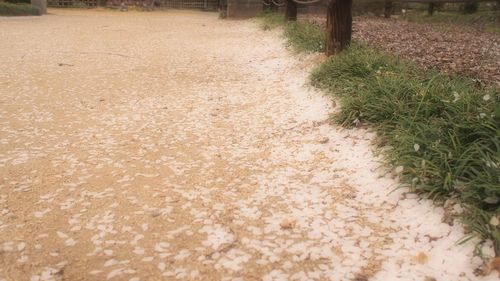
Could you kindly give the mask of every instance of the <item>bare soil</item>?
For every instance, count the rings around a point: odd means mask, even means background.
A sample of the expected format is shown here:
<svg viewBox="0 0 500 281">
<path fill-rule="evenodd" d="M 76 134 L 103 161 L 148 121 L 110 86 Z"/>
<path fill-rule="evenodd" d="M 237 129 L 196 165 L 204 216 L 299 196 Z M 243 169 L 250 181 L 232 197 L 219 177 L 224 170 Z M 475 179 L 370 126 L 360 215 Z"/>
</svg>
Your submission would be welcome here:
<svg viewBox="0 0 500 281">
<path fill-rule="evenodd" d="M 306 85 L 309 69 L 324 58 L 320 56 L 299 57 L 288 53 L 277 33 L 260 31 L 254 21 L 220 21 L 214 13 L 180 11 L 123 13 L 110 11 L 68 10 L 49 10 L 50 15 L 34 18 L 0 18 L 0 280 L 368 280 L 495 280 L 496 276 L 478 277 L 473 272 L 483 261 L 472 257 L 474 244 L 454 245 L 465 234 L 460 224 L 442 220 L 444 210 L 399 189 L 391 193 L 397 185 L 397 174 L 381 169 L 369 146 L 374 135 L 366 129 L 345 130 L 329 124 L 328 118 L 334 107 L 329 99 Z M 491 245 L 486 244 L 485 255 L 491 255 Z"/>
</svg>

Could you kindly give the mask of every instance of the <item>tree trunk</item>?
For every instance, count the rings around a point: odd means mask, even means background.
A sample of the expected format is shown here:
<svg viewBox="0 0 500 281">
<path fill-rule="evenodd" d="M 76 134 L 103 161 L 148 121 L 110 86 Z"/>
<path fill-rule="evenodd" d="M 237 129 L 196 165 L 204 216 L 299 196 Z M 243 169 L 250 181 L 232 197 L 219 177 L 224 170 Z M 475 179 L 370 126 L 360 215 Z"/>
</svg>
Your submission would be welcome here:
<svg viewBox="0 0 500 281">
<path fill-rule="evenodd" d="M 278 6 L 277 6 L 273 3 L 271 2 L 270 10 L 274 12 L 277 12 L 278 10 Z"/>
<path fill-rule="evenodd" d="M 336 54 L 347 48 L 351 41 L 352 35 L 352 0 L 330 0 L 327 13 L 326 42 L 326 54 L 329 56 Z"/>
<path fill-rule="evenodd" d="M 428 10 L 428 14 L 431 16 L 434 14 L 435 4 L 436 3 L 433 2 L 429 3 Z"/>
<path fill-rule="evenodd" d="M 476 1 L 468 1 L 463 4 L 463 10 L 464 14 L 471 14 L 476 13 L 479 7 L 479 3 Z"/>
<path fill-rule="evenodd" d="M 264 0 L 263 3 L 263 10 L 264 12 L 272 10 L 271 9 L 272 2 L 271 1 L 267 2 Z"/>
<path fill-rule="evenodd" d="M 393 10 L 393 1 L 391 0 L 385 0 L 385 8 L 384 12 L 385 18 L 390 18 L 392 14 Z"/>
<path fill-rule="evenodd" d="M 273 2 L 269 0 L 270 1 L 263 1 L 263 11 L 268 11 L 275 12 L 279 9 L 278 8 Z"/>
<path fill-rule="evenodd" d="M 47 0 L 31 0 L 30 3 L 35 6 L 37 6 L 40 10 L 40 15 L 46 14 L 47 12 Z"/>
<path fill-rule="evenodd" d="M 297 19 L 297 3 L 292 0 L 286 0 L 285 5 L 285 20 L 290 21 L 296 21 Z"/>
</svg>

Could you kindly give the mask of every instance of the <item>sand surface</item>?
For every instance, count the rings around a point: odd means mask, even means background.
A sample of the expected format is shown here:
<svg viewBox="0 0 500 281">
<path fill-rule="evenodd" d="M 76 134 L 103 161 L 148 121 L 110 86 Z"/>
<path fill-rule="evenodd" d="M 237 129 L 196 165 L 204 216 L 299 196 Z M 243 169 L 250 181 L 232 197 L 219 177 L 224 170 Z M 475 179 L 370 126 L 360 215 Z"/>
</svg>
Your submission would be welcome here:
<svg viewBox="0 0 500 281">
<path fill-rule="evenodd" d="M 185 11 L 147 12 L 120 12 L 59 9 L 44 17 L 0 18 L 0 280 L 358 280 L 438 280 L 497 280 L 496 276 L 478 277 L 472 272 L 482 261 L 472 256 L 474 244 L 454 245 L 465 234 L 458 223 L 442 222 L 443 210 L 400 190 L 390 193 L 398 184 L 391 173 L 385 175 L 370 145 L 373 135 L 366 129 L 345 130 L 328 123 L 328 116 L 335 108 L 330 99 L 307 86 L 308 73 L 321 56 L 300 57 L 287 51 L 278 32 L 263 32 L 254 21 L 218 20 L 217 14 Z M 485 255 L 492 254 L 487 245 Z"/>
</svg>

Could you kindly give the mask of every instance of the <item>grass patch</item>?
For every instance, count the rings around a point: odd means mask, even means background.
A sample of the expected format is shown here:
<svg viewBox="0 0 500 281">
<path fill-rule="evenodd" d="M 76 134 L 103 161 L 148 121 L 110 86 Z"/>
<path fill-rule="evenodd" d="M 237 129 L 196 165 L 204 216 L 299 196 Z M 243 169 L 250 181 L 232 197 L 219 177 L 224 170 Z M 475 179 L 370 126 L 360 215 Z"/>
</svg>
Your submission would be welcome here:
<svg viewBox="0 0 500 281">
<path fill-rule="evenodd" d="M 284 35 L 287 40 L 289 45 L 297 52 L 311 53 L 316 52 L 320 52 L 324 51 L 325 45 L 325 31 L 317 25 L 307 22 L 302 22 L 294 21 L 286 24 L 284 30 Z"/>
<path fill-rule="evenodd" d="M 260 25 L 261 28 L 265 30 L 270 30 L 275 28 L 284 26 L 286 22 L 285 22 L 284 18 L 281 14 L 274 12 L 262 12 L 258 17 Z"/>
<path fill-rule="evenodd" d="M 434 15 L 430 16 L 426 12 L 416 11 L 410 11 L 403 17 L 410 22 L 429 23 L 436 23 L 457 26 L 465 26 L 493 33 L 500 33 L 500 13 L 497 11 L 481 11 L 471 14 L 466 14 L 456 11 L 436 11 Z"/>
<path fill-rule="evenodd" d="M 36 15 L 40 15 L 40 9 L 37 7 L 30 4 L 15 4 L 4 2 L 0 2 L 0 16 L 19 16 Z"/>
<path fill-rule="evenodd" d="M 496 253 L 500 255 L 500 229 L 494 216 L 500 218 L 500 96 L 498 88 L 478 88 L 471 79 L 460 77 L 451 77 L 435 72 L 426 72 L 411 64 L 361 45 L 353 44 L 350 49 L 328 60 L 312 73 L 311 78 L 314 85 L 327 90 L 341 101 L 341 111 L 333 117 L 338 123 L 348 127 L 363 123 L 373 126 L 378 133 L 377 146 L 391 166 L 399 168 L 402 184 L 415 192 L 426 195 L 435 200 L 451 199 L 460 204 L 464 211 L 461 215 L 462 221 L 472 230 L 474 235 L 494 240 Z"/>
<path fill-rule="evenodd" d="M 308 22 L 294 21 L 286 22 L 283 16 L 277 13 L 267 12 L 260 15 L 260 26 L 265 30 L 270 30 L 278 27 L 282 27 L 284 32 L 284 36 L 287 40 L 287 44 L 293 48 L 297 52 L 311 53 L 324 51 L 325 37 L 325 33 L 323 29 L 317 25 Z"/>
</svg>

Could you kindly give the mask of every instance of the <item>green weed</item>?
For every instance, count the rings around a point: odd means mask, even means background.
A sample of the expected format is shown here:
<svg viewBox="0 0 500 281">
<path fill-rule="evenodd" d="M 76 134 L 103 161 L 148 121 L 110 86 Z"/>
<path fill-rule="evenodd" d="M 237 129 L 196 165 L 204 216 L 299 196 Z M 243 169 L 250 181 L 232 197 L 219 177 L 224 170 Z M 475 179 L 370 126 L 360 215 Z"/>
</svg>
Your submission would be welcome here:
<svg viewBox="0 0 500 281">
<path fill-rule="evenodd" d="M 258 17 L 258 18 L 260 22 L 260 27 L 265 30 L 270 30 L 279 27 L 284 26 L 286 22 L 285 21 L 283 15 L 280 14 L 275 12 L 262 12 Z"/>
<path fill-rule="evenodd" d="M 307 22 L 298 22 L 294 21 L 286 24 L 284 30 L 284 35 L 287 40 L 289 45 L 297 52 L 311 53 L 316 52 L 320 52 L 324 51 L 325 45 L 325 31 L 320 27 L 314 24 Z"/>
<path fill-rule="evenodd" d="M 22 3 L 18 4 L 14 4 L 5 2 L 0 2 L 0 16 L 17 16 L 36 15 L 40 15 L 40 9 L 37 7 L 30 4 L 26 4 Z"/>
<path fill-rule="evenodd" d="M 478 88 L 472 80 L 462 77 L 451 77 L 435 72 L 426 72 L 411 64 L 361 45 L 353 44 L 350 49 L 328 60 L 312 73 L 312 84 L 327 90 L 339 98 L 342 105 L 341 111 L 333 117 L 339 123 L 345 126 L 353 126 L 359 123 L 365 123 L 374 127 L 378 132 L 377 147 L 392 148 L 384 150 L 384 157 L 390 165 L 404 167 L 401 177 L 401 182 L 412 190 L 436 200 L 452 199 L 460 203 L 465 211 L 462 218 L 464 223 L 477 235 L 494 241 L 497 253 L 500 253 L 500 227 L 490 224 L 493 216 L 500 217 L 500 96 L 498 88 Z"/>
<path fill-rule="evenodd" d="M 267 12 L 259 16 L 261 29 L 270 30 L 278 27 L 282 27 L 284 31 L 284 37 L 286 38 L 288 45 L 292 47 L 297 52 L 311 53 L 316 52 L 320 52 L 324 50 L 325 37 L 325 33 L 323 29 L 317 25 L 308 22 L 296 21 L 286 22 L 283 16 L 277 13 Z"/>
</svg>

